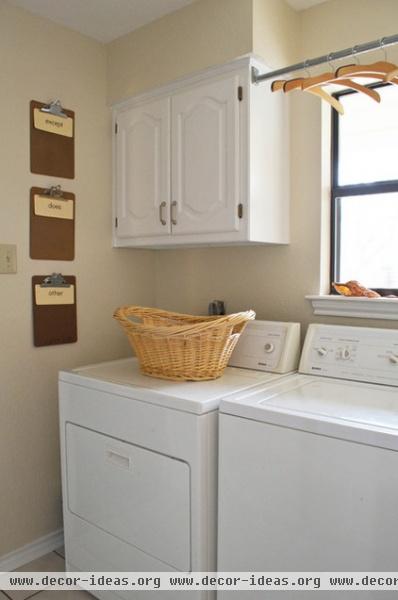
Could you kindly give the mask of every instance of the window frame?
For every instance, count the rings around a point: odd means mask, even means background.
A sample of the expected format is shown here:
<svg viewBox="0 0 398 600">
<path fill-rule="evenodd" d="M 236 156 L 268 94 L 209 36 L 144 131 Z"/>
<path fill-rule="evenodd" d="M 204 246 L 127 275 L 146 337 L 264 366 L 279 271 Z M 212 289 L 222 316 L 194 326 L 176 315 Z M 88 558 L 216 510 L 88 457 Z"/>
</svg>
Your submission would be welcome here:
<svg viewBox="0 0 398 600">
<path fill-rule="evenodd" d="M 339 198 L 347 196 L 369 195 L 393 192 L 398 192 L 398 180 L 380 181 L 360 184 L 338 185 L 339 145 L 339 119 L 345 117 L 340 115 L 336 110 L 332 110 L 331 119 L 331 229 L 330 262 L 330 294 L 338 295 L 331 284 L 336 281 L 337 270 L 337 266 L 340 250 L 340 233 L 338 224 L 340 219 Z M 372 288 L 382 296 L 391 295 L 398 295 L 398 288 Z M 354 90 L 345 90 L 332 94 L 337 99 L 343 96 L 361 93 Z M 392 85 L 387 83 L 378 83 L 366 86 L 375 89 Z"/>
</svg>

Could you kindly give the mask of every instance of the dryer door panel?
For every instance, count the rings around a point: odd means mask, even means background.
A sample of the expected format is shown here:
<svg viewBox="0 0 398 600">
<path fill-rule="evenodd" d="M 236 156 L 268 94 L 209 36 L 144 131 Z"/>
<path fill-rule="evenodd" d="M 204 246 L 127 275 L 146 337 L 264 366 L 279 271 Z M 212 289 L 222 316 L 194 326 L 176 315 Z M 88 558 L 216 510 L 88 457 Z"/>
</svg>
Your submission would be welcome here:
<svg viewBox="0 0 398 600">
<path fill-rule="evenodd" d="M 151 556 L 181 571 L 190 571 L 190 470 L 187 463 L 107 436 L 79 426 L 67 423 L 66 430 L 68 509 L 77 516 L 141 550 Z"/>
</svg>

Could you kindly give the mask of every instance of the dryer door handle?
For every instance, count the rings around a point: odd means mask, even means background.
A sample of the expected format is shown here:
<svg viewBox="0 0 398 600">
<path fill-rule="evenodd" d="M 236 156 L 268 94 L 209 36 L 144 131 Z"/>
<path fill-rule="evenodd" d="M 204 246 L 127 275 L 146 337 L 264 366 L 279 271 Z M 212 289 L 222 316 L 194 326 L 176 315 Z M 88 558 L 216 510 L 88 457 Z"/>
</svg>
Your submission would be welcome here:
<svg viewBox="0 0 398 600">
<path fill-rule="evenodd" d="M 106 457 L 107 461 L 119 467 L 129 470 L 131 470 L 132 466 L 131 459 L 130 457 L 122 454 L 112 449 L 107 449 L 106 453 Z"/>
</svg>

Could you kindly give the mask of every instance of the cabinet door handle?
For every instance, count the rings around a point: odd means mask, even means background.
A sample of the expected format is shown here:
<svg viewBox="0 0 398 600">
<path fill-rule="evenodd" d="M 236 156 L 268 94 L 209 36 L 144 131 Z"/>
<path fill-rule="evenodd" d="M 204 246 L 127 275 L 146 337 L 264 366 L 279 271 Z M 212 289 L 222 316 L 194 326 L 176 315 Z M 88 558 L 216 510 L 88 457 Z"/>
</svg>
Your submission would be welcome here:
<svg viewBox="0 0 398 600">
<path fill-rule="evenodd" d="M 165 217 L 164 219 L 164 214 L 163 212 L 166 207 L 166 202 L 164 201 L 160 203 L 159 208 L 159 218 L 162 225 L 166 225 L 167 223 Z"/>
<path fill-rule="evenodd" d="M 171 221 L 173 225 L 177 225 L 177 202 L 175 201 L 174 200 L 171 204 Z"/>
</svg>

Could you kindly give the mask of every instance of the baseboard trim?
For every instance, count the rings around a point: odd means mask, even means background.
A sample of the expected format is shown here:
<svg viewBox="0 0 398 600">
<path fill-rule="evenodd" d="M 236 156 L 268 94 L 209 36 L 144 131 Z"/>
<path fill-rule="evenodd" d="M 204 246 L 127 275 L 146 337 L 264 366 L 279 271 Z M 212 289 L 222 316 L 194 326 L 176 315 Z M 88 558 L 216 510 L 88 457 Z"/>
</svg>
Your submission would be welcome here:
<svg viewBox="0 0 398 600">
<path fill-rule="evenodd" d="M 12 571 L 48 553 L 53 551 L 62 546 L 64 542 L 63 529 L 59 529 L 28 544 L 0 558 L 0 572 Z"/>
</svg>

